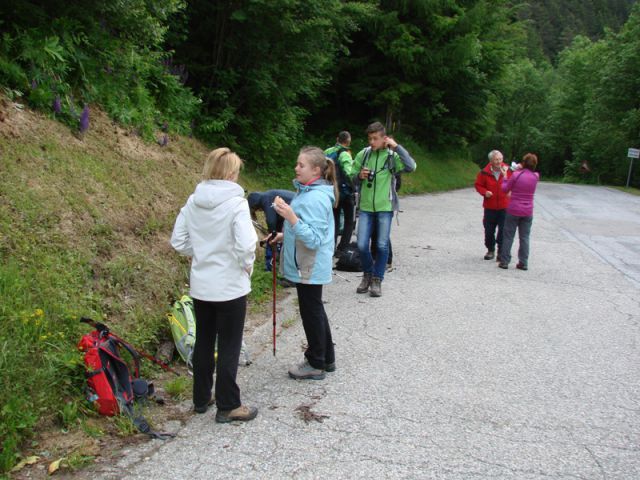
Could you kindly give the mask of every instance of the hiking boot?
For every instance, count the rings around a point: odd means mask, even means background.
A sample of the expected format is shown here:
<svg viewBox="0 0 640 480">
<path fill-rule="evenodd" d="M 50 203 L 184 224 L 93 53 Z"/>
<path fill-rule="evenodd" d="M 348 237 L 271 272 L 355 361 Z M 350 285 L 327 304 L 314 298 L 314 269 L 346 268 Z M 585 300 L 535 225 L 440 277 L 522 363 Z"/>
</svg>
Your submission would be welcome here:
<svg viewBox="0 0 640 480">
<path fill-rule="evenodd" d="M 202 414 L 206 413 L 209 407 L 213 405 L 215 405 L 216 401 L 215 402 L 215 397 L 214 397 L 210 399 L 208 403 L 202 406 L 196 406 L 194 405 L 193 409 L 195 413 Z"/>
<path fill-rule="evenodd" d="M 519 261 L 516 265 L 516 268 L 524 271 L 528 270 L 528 266 L 520 262 Z"/>
<path fill-rule="evenodd" d="M 493 251 L 487 251 L 487 252 L 484 256 L 484 260 L 490 260 L 494 259 L 495 255 L 495 252 Z"/>
<path fill-rule="evenodd" d="M 364 273 L 360 284 L 357 288 L 357 293 L 365 293 L 368 291 L 372 281 L 372 274 L 370 273 Z"/>
<path fill-rule="evenodd" d="M 310 365 L 306 358 L 304 361 L 290 368 L 288 372 L 289 376 L 294 379 L 298 379 L 302 380 L 306 379 L 321 380 L 325 378 L 325 371 L 321 369 L 317 369 Z"/>
<path fill-rule="evenodd" d="M 381 279 L 377 277 L 372 277 L 370 289 L 370 296 L 373 297 L 379 297 L 382 295 L 381 288 Z"/>
<path fill-rule="evenodd" d="M 218 410 L 216 414 L 215 421 L 218 423 L 228 423 L 234 421 L 249 421 L 253 419 L 257 416 L 258 410 L 256 407 L 250 407 L 243 405 L 235 409 L 223 411 L 224 410 Z"/>
<path fill-rule="evenodd" d="M 508 269 L 508 264 L 504 262 L 500 261 L 498 264 L 498 267 L 502 269 Z"/>
<path fill-rule="evenodd" d="M 333 362 L 325 365 L 325 372 L 332 373 L 330 372 L 335 372 L 336 368 L 336 366 L 335 362 Z"/>
</svg>

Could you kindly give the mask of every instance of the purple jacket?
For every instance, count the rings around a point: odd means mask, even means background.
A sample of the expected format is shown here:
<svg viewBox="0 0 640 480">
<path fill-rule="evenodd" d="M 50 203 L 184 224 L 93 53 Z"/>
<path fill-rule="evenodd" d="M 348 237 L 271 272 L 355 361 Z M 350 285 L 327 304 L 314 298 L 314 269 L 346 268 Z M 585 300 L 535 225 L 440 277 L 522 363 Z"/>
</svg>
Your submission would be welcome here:
<svg viewBox="0 0 640 480">
<path fill-rule="evenodd" d="M 528 217 L 533 215 L 534 195 L 539 179 L 539 173 L 531 171 L 527 169 L 523 169 L 513 174 L 508 181 L 502 183 L 502 190 L 506 193 L 511 191 L 511 199 L 507 208 L 507 213 L 516 216 Z"/>
</svg>

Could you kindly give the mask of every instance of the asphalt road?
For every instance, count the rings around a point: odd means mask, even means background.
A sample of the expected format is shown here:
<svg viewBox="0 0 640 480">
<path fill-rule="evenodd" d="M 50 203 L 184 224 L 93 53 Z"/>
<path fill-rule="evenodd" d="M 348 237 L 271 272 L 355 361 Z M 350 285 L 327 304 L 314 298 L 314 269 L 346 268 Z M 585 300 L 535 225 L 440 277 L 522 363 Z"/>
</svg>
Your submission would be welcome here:
<svg viewBox="0 0 640 480">
<path fill-rule="evenodd" d="M 245 478 L 249 479 L 392 478 L 421 479 L 640 479 L 640 198 L 608 188 L 541 184 L 536 197 L 529 271 L 498 269 L 494 261 L 483 261 L 481 197 L 469 189 L 440 194 L 403 198 L 399 225 L 393 225 L 394 269 L 383 282 L 383 296 L 377 299 L 354 293 L 360 274 L 346 273 L 325 290 L 326 308 L 333 327 L 338 369 L 322 381 L 295 381 L 287 378 L 287 366 L 301 359 L 304 336 L 299 321 L 279 333 L 277 357 L 270 353 L 270 322 L 246 340 L 254 352 L 254 363 L 239 372 L 243 401 L 260 407 L 258 419 L 242 425 L 221 425 L 214 423 L 214 411 L 192 417 L 172 442 L 153 441 L 125 452 L 118 465 L 100 464 L 93 478 L 176 479 Z M 293 300 L 281 306 L 280 321 L 288 322 L 297 317 Z"/>
</svg>

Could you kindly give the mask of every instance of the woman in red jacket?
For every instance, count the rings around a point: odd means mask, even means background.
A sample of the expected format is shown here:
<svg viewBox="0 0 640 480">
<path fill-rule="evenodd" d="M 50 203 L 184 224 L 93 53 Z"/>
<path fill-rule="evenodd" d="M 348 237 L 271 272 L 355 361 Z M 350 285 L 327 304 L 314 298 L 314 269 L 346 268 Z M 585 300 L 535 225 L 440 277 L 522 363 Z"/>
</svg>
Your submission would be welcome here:
<svg viewBox="0 0 640 480">
<path fill-rule="evenodd" d="M 501 152 L 497 150 L 492 150 L 488 155 L 489 163 L 478 173 L 475 184 L 476 191 L 484 197 L 483 204 L 484 212 L 483 223 L 485 235 L 485 244 L 487 251 L 484 257 L 485 260 L 490 260 L 496 257 L 495 252 L 496 243 L 499 252 L 502 244 L 503 230 L 507 207 L 509 202 L 509 194 L 503 192 L 501 187 L 506 175 L 507 180 L 511 173 L 506 164 L 503 163 L 503 156 Z M 505 167 L 507 174 L 503 173 L 503 167 Z"/>
</svg>

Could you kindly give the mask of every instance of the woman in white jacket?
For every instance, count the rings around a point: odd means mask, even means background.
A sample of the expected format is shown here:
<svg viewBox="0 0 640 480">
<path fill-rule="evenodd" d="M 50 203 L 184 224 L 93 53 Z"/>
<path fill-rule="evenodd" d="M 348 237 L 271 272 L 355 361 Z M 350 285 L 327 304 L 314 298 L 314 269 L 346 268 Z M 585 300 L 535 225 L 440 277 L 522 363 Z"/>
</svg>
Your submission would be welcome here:
<svg viewBox="0 0 640 480">
<path fill-rule="evenodd" d="M 204 413 L 214 401 L 211 397 L 214 371 L 217 367 L 215 386 L 216 421 L 222 423 L 238 420 L 246 421 L 255 418 L 258 409 L 240 404 L 240 393 L 236 378 L 246 312 L 247 296 L 251 289 L 251 282 L 257 237 L 251 221 L 249 208 L 242 188 L 236 183 L 243 163 L 239 156 L 227 148 L 218 148 L 209 154 L 203 167 L 203 179 L 180 212 L 175 224 L 170 244 L 181 254 L 192 257 L 190 277 L 190 294 L 194 301 L 196 321 L 196 340 L 193 357 L 194 376 L 193 387 L 194 412 Z M 214 347 L 217 337 L 218 343 L 217 363 L 214 359 Z"/>
</svg>

